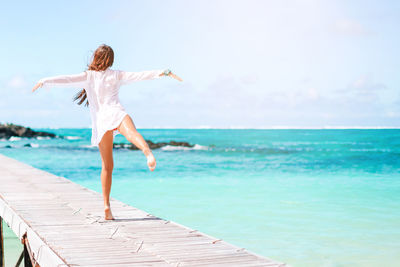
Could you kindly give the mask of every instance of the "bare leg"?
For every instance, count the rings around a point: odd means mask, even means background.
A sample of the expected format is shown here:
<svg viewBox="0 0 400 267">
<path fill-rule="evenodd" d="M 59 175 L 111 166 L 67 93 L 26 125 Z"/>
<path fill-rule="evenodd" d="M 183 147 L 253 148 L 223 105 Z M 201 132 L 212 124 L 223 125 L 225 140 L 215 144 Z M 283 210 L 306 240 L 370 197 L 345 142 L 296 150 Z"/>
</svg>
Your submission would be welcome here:
<svg viewBox="0 0 400 267">
<path fill-rule="evenodd" d="M 113 131 L 107 131 L 104 135 L 99 145 L 99 150 L 101 155 L 102 163 L 101 179 L 103 196 L 104 201 L 105 215 L 105 220 L 112 220 L 114 219 L 112 215 L 110 205 L 110 200 L 109 202 L 112 181 L 113 161 Z"/>
<path fill-rule="evenodd" d="M 150 149 L 148 145 L 140 133 L 139 134 L 130 116 L 128 114 L 123 120 L 118 128 L 118 131 L 127 138 L 127 140 L 133 144 L 139 149 L 143 152 L 147 159 L 147 163 L 150 170 L 152 171 L 155 169 L 156 165 L 156 161 L 153 154 Z"/>
</svg>

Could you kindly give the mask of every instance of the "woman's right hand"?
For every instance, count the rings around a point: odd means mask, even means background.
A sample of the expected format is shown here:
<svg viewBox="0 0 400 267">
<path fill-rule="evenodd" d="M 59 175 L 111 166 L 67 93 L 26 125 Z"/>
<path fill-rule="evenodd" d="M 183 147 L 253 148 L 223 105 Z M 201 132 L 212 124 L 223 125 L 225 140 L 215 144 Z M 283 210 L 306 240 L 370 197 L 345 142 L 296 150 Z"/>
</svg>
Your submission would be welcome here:
<svg viewBox="0 0 400 267">
<path fill-rule="evenodd" d="M 32 92 L 33 92 L 38 89 L 38 88 L 43 86 L 43 83 L 39 82 L 32 88 Z"/>
</svg>

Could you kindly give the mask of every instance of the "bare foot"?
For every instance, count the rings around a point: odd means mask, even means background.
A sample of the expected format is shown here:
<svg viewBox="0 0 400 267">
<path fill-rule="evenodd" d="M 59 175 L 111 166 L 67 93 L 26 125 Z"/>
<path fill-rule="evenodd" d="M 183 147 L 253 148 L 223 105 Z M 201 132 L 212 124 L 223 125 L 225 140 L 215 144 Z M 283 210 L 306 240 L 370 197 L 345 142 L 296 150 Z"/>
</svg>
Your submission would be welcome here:
<svg viewBox="0 0 400 267">
<path fill-rule="evenodd" d="M 105 212 L 105 220 L 114 220 L 114 218 L 111 212 L 111 210 L 109 206 L 106 206 L 104 210 Z"/>
<path fill-rule="evenodd" d="M 156 160 L 154 156 L 152 155 L 154 154 L 151 154 L 147 156 L 147 164 L 150 170 L 150 171 L 154 171 L 154 170 L 156 166 Z"/>
</svg>

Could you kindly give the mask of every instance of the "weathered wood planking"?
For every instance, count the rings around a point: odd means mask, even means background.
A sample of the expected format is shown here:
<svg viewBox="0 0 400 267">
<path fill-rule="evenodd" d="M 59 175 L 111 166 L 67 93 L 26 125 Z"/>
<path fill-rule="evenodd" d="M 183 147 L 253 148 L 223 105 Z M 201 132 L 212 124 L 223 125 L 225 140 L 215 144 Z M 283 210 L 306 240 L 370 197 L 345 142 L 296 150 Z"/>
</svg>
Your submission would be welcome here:
<svg viewBox="0 0 400 267">
<path fill-rule="evenodd" d="M 21 240 L 25 232 L 35 259 L 41 267 L 68 266 L 226 266 L 287 266 L 233 245 L 214 237 L 205 234 L 172 221 L 165 220 L 111 198 L 111 205 L 115 221 L 105 221 L 103 217 L 103 202 L 101 194 L 79 185 L 65 178 L 56 176 L 4 156 L 0 154 L 0 215 Z"/>
</svg>

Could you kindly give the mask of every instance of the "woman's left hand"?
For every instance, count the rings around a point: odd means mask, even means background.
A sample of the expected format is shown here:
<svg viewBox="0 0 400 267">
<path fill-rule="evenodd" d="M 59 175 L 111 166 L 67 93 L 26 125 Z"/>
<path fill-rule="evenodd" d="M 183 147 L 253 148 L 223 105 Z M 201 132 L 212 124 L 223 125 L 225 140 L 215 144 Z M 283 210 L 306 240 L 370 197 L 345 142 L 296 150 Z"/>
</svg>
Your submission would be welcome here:
<svg viewBox="0 0 400 267">
<path fill-rule="evenodd" d="M 33 92 L 38 89 L 38 88 L 43 86 L 43 83 L 39 82 L 32 88 L 32 92 Z"/>
</svg>

